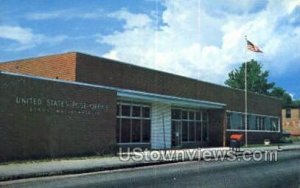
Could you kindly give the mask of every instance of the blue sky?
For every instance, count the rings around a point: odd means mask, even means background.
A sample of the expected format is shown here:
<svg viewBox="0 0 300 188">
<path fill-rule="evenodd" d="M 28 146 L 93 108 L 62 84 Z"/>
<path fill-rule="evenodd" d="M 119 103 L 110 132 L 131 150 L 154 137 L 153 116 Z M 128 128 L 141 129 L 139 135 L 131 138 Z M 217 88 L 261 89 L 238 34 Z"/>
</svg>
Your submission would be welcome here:
<svg viewBox="0 0 300 188">
<path fill-rule="evenodd" d="M 76 0 L 54 0 L 50 1 L 32 0 L 25 1 L 19 0 L 0 0 L 0 62 L 29 57 L 73 51 L 77 51 L 118 60 L 154 69 L 160 70 L 220 84 L 224 83 L 230 70 L 237 67 L 245 60 L 255 59 L 262 63 L 265 70 L 270 70 L 270 80 L 286 90 L 295 98 L 300 98 L 300 79 L 298 75 L 300 71 L 300 0 L 210 0 L 169 0 L 165 1 L 153 0 L 96 0 L 90 1 Z M 255 54 L 245 51 L 245 34 L 249 40 L 258 45 L 265 52 L 262 54 Z"/>
</svg>

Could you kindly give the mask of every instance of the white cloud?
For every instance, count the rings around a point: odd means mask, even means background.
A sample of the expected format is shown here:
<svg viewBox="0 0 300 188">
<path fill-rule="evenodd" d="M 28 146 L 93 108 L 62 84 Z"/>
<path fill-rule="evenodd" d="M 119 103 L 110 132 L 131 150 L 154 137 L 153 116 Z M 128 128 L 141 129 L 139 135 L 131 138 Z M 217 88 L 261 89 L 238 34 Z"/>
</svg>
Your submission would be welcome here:
<svg viewBox="0 0 300 188">
<path fill-rule="evenodd" d="M 114 18 L 125 20 L 123 31 L 114 32 L 112 34 L 99 37 L 98 42 L 110 45 L 113 49 L 104 55 L 106 57 L 169 72 L 222 84 L 227 77 L 227 73 L 242 62 L 251 58 L 262 61 L 267 69 L 271 69 L 275 74 L 281 74 L 294 63 L 300 63 L 299 51 L 300 31 L 299 25 L 291 25 L 295 20 L 295 16 L 300 15 L 299 7 L 300 1 L 281 1 L 277 0 L 271 1 L 243 1 L 242 4 L 234 6 L 226 4 L 225 1 L 205 1 L 192 0 L 188 1 L 165 1 L 164 5 L 165 9 L 161 19 L 164 24 L 157 27 L 156 21 L 152 16 L 144 14 L 135 14 L 123 9 L 112 14 Z M 248 34 L 248 39 L 263 48 L 264 54 L 254 54 L 246 53 L 244 36 Z"/>
<path fill-rule="evenodd" d="M 33 40 L 33 35 L 31 30 L 27 28 L 23 28 L 16 26 L 0 26 L 0 38 L 3 38 L 13 40 L 18 42 L 22 44 L 30 43 L 29 42 Z"/>
<path fill-rule="evenodd" d="M 293 100 L 295 100 L 294 96 L 296 95 L 292 93 L 288 93 L 292 99 Z"/>
<path fill-rule="evenodd" d="M 288 12 L 289 13 L 290 13 L 298 6 L 299 8 L 300 4 L 300 0 L 284 0 L 283 6 L 284 5 Z"/>
<path fill-rule="evenodd" d="M 30 20 L 39 20 L 58 19 L 62 19 L 66 20 L 75 19 L 94 19 L 103 18 L 104 12 L 103 13 L 102 9 L 97 9 L 93 11 L 89 12 L 84 12 L 73 9 L 66 9 L 62 10 L 57 10 L 46 12 L 31 12 L 26 14 L 25 17 Z"/>
<path fill-rule="evenodd" d="M 125 29 L 131 29 L 137 27 L 142 27 L 146 26 L 150 24 L 152 20 L 147 15 L 143 14 L 133 14 L 129 12 L 125 9 L 122 9 L 122 10 L 109 14 L 110 17 L 126 21 L 126 23 L 124 26 Z"/>
<path fill-rule="evenodd" d="M 41 44 L 46 43 L 49 45 L 54 45 L 62 42 L 68 38 L 67 36 L 63 35 L 52 36 L 48 36 L 41 34 L 35 33 L 29 28 L 25 28 L 18 26 L 0 25 L 0 38 L 11 40 L 16 42 L 17 43 L 6 47 L 6 51 L 20 51 L 32 48 L 36 46 Z"/>
</svg>

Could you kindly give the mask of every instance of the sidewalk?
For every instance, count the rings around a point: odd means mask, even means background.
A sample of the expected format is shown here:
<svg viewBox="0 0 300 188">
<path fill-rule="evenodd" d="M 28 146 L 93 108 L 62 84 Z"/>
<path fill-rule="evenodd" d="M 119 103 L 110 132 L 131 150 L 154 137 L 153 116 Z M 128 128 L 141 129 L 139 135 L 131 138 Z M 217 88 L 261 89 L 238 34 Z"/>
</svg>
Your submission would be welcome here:
<svg viewBox="0 0 300 188">
<path fill-rule="evenodd" d="M 68 159 L 45 161 L 17 163 L 0 164 L 0 181 L 5 181 L 19 179 L 48 176 L 68 174 L 73 174 L 117 169 L 137 167 L 142 166 L 155 165 L 182 161 L 187 160 L 187 156 L 185 156 L 185 159 L 181 159 L 175 158 L 171 156 L 168 160 L 146 160 L 149 156 L 150 152 L 145 152 L 141 153 L 135 153 L 138 157 L 143 157 L 143 160 L 135 161 L 131 159 L 126 161 L 120 160 L 120 157 L 125 158 L 129 153 L 124 153 L 117 157 L 89 157 L 81 159 Z M 278 150 L 278 146 L 261 147 L 253 148 L 241 148 L 241 151 L 270 151 L 274 150 L 280 151 L 289 150 L 300 150 L 300 145 L 287 145 L 279 147 L 281 148 Z M 174 152 L 178 154 L 181 152 L 193 152 L 202 151 L 191 157 L 195 160 L 202 158 L 197 154 L 207 151 L 216 151 L 227 152 L 231 150 L 227 147 L 220 148 L 203 148 L 195 149 L 173 150 L 169 150 L 165 152 Z M 156 151 L 157 153 L 166 151 Z M 130 153 L 131 157 L 135 154 Z"/>
</svg>

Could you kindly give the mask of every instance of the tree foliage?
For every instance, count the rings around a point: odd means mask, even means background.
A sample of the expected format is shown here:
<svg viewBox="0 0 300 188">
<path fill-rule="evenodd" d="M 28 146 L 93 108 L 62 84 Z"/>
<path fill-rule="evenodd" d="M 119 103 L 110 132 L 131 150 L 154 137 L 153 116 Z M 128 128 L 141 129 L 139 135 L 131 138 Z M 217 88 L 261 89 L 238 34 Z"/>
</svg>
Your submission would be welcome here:
<svg viewBox="0 0 300 188">
<path fill-rule="evenodd" d="M 270 84 L 268 81 L 269 72 L 267 71 L 263 71 L 262 69 L 262 65 L 257 62 L 258 61 L 252 60 L 251 61 L 242 64 L 238 69 L 235 69 L 228 74 L 229 78 L 225 81 L 225 84 L 230 87 L 240 89 L 245 89 L 245 67 L 246 63 L 247 63 L 247 87 L 248 91 L 251 91 L 256 93 L 261 94 L 267 95 L 279 98 L 281 99 L 284 106 L 300 106 L 300 102 L 299 100 L 293 101 L 292 98 L 283 88 L 275 86 L 275 84 L 271 82 Z"/>
<path fill-rule="evenodd" d="M 247 87 L 248 91 L 251 91 L 256 93 L 261 94 L 269 95 L 270 92 L 274 86 L 274 83 L 269 83 L 268 80 L 269 72 L 267 71 L 262 71 L 262 65 L 257 62 L 258 61 L 252 60 L 248 62 L 242 64 L 239 68 L 232 71 L 228 74 L 229 78 L 224 83 L 230 87 L 240 89 L 245 89 L 245 67 L 246 63 L 247 63 Z"/>
<path fill-rule="evenodd" d="M 296 107 L 300 107 L 300 100 L 296 100 L 292 102 L 292 106 Z"/>
<path fill-rule="evenodd" d="M 279 87 L 274 87 L 271 92 L 270 95 L 281 99 L 283 101 L 283 105 L 286 106 L 291 106 L 293 103 L 292 98 L 283 88 Z"/>
</svg>

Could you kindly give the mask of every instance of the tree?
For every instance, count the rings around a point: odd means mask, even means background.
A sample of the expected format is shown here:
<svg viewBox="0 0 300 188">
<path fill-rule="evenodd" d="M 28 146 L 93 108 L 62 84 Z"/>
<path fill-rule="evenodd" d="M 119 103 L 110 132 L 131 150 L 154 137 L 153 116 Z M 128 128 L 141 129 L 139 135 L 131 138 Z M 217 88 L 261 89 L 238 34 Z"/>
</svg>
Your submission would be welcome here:
<svg viewBox="0 0 300 188">
<path fill-rule="evenodd" d="M 292 105 L 296 107 L 300 107 L 300 100 L 294 100 Z"/>
<path fill-rule="evenodd" d="M 282 100 L 283 104 L 283 106 L 291 106 L 293 103 L 292 98 L 283 88 L 279 87 L 274 87 L 271 92 L 270 95 L 276 97 L 280 98 Z"/>
<path fill-rule="evenodd" d="M 232 71 L 228 74 L 229 78 L 225 81 L 225 84 L 230 87 L 240 89 L 245 89 L 245 67 L 246 63 L 247 63 L 247 87 L 248 91 L 251 91 L 256 93 L 261 94 L 269 95 L 270 90 L 274 87 L 274 83 L 269 83 L 268 80 L 269 72 L 267 71 L 263 71 L 262 69 L 262 65 L 257 62 L 258 61 L 252 60 L 248 62 L 242 64 L 239 68 Z"/>
<path fill-rule="evenodd" d="M 248 91 L 251 91 L 256 93 L 261 94 L 267 95 L 279 98 L 283 101 L 282 102 L 283 106 L 300 106 L 300 101 L 293 101 L 291 96 L 282 88 L 280 87 L 276 87 L 274 83 L 268 83 L 268 79 L 269 73 L 268 71 L 262 71 L 262 65 L 253 60 L 252 60 L 248 62 L 247 63 L 247 83 L 248 81 L 247 87 Z M 245 63 L 243 63 L 239 68 L 234 70 L 229 73 L 229 77 L 225 82 L 225 84 L 232 88 L 243 89 L 245 88 L 245 74 L 244 76 L 245 70 Z"/>
</svg>

